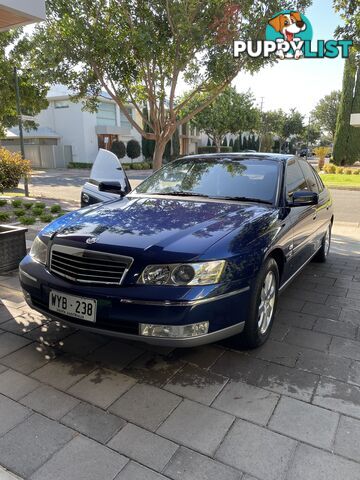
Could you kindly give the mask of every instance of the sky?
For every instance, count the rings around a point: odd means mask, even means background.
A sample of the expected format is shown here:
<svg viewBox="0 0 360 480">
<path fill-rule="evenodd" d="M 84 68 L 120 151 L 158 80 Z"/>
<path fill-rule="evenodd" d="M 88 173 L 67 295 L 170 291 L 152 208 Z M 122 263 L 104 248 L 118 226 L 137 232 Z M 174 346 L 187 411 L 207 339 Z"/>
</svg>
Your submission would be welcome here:
<svg viewBox="0 0 360 480">
<path fill-rule="evenodd" d="M 322 97 L 332 91 L 341 89 L 344 63 L 344 59 L 306 59 L 281 61 L 270 67 L 266 67 L 254 75 L 240 73 L 233 84 L 239 92 L 251 89 L 259 105 L 263 96 L 263 111 L 281 108 L 286 111 L 293 107 L 298 109 L 302 114 L 307 116 Z M 314 0 L 312 6 L 303 12 L 309 19 L 312 24 L 314 32 L 314 40 L 321 39 L 328 40 L 334 38 L 334 31 L 337 26 L 342 23 L 340 18 L 332 8 L 332 0 Z"/>
</svg>

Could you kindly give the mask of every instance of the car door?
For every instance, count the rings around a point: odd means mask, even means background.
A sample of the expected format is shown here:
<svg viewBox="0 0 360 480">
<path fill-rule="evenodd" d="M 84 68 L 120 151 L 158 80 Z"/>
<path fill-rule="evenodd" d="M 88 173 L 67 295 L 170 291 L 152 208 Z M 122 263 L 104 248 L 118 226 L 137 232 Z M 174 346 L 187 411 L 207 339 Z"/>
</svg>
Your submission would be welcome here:
<svg viewBox="0 0 360 480">
<path fill-rule="evenodd" d="M 82 190 L 81 197 L 81 206 L 84 207 L 96 203 L 110 201 L 119 198 L 119 195 L 107 192 L 103 192 L 99 190 L 99 183 L 108 181 L 111 182 L 119 182 L 124 192 L 128 194 L 131 190 L 129 181 L 120 161 L 115 154 L 107 150 L 100 149 L 92 167 L 89 180 L 85 184 Z"/>
<path fill-rule="evenodd" d="M 311 191 L 317 193 L 319 197 L 318 204 L 314 206 L 315 212 L 314 216 L 313 229 L 309 238 L 309 242 L 314 242 L 314 251 L 316 251 L 320 248 L 322 239 L 329 224 L 329 215 L 328 211 L 330 205 L 328 195 L 324 187 L 321 190 L 313 167 L 305 160 L 300 160 L 299 163 L 309 187 Z"/>
<path fill-rule="evenodd" d="M 290 210 L 289 216 L 292 226 L 293 242 L 289 259 L 289 273 L 293 274 L 305 263 L 310 259 L 314 252 L 314 244 L 311 240 L 311 236 L 314 229 L 316 217 L 316 210 L 313 205 L 307 206 L 291 206 L 292 198 L 293 194 L 297 191 L 311 191 L 299 164 L 299 160 L 294 158 L 287 162 L 285 173 L 285 200 Z"/>
</svg>

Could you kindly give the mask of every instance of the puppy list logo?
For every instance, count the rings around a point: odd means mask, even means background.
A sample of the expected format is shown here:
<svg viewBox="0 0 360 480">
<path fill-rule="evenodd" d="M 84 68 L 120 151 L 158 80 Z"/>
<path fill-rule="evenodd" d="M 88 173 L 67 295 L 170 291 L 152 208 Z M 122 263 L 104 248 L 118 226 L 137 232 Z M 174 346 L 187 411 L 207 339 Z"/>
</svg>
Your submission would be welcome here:
<svg viewBox="0 0 360 480">
<path fill-rule="evenodd" d="M 353 42 L 348 40 L 317 40 L 315 45 L 312 44 L 313 34 L 313 28 L 308 18 L 304 15 L 297 11 L 291 10 L 284 10 L 271 18 L 268 22 L 265 34 L 265 41 L 234 41 L 234 57 L 237 58 L 245 53 L 254 58 L 262 56 L 267 58 L 274 54 L 282 59 L 319 58 L 337 58 L 339 55 L 344 58 L 348 58 L 350 51 Z"/>
</svg>

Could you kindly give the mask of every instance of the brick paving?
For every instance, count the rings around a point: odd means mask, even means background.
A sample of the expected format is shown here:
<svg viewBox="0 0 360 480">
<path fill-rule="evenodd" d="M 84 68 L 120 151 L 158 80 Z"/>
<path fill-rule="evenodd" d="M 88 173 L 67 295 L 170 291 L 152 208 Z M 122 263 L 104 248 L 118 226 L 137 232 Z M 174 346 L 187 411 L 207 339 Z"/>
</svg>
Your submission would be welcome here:
<svg viewBox="0 0 360 480">
<path fill-rule="evenodd" d="M 187 350 L 156 348 L 82 332 L 48 320 L 30 310 L 22 299 L 16 273 L 0 278 L 0 458 L 0 479 L 63 480 L 219 480 L 360 480 L 360 259 L 350 254 L 331 254 L 326 265 L 310 263 L 301 275 L 281 296 L 276 320 L 269 342 L 258 350 L 248 351 L 235 348 L 232 341 Z"/>
</svg>

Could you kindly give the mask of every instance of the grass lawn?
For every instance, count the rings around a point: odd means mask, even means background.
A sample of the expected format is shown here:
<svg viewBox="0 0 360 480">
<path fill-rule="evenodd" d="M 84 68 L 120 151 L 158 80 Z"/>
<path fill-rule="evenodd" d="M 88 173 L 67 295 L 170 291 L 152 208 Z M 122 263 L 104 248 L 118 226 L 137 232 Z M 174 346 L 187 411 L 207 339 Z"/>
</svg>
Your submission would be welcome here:
<svg viewBox="0 0 360 480">
<path fill-rule="evenodd" d="M 360 188 L 360 175 L 335 174 L 321 174 L 321 178 L 326 186 L 329 187 L 351 188 L 353 189 Z"/>
</svg>

